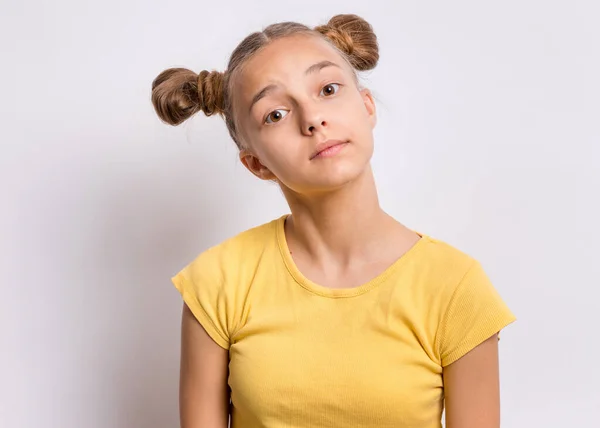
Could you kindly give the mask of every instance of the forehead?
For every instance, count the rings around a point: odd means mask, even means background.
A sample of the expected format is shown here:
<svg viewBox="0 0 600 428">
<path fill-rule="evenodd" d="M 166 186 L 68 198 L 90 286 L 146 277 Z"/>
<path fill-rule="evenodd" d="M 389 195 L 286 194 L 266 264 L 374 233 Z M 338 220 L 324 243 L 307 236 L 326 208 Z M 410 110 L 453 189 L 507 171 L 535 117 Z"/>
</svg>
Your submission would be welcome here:
<svg viewBox="0 0 600 428">
<path fill-rule="evenodd" d="M 328 60 L 338 64 L 347 73 L 352 73 L 350 67 L 342 56 L 330 43 L 318 36 L 306 34 L 299 34 L 278 39 L 270 43 L 255 54 L 243 65 L 238 76 L 234 83 L 235 89 L 234 93 L 241 95 L 242 102 L 246 101 L 265 85 L 276 82 L 285 84 L 289 82 L 293 82 L 303 75 L 306 69 L 317 62 Z"/>
</svg>

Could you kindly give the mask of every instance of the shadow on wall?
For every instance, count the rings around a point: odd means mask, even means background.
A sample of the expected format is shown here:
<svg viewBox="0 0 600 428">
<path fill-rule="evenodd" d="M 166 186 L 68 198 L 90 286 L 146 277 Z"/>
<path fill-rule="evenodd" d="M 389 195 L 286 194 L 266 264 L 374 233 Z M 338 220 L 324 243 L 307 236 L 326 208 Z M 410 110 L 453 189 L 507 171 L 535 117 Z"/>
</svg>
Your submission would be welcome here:
<svg viewBox="0 0 600 428">
<path fill-rule="evenodd" d="M 168 159 L 160 157 L 129 165 L 117 164 L 109 165 L 97 195 L 102 198 L 94 223 L 95 229 L 93 239 L 96 255 L 87 262 L 91 273 L 101 271 L 102 287 L 96 307 L 100 309 L 98 331 L 102 333 L 94 339 L 95 383 L 102 386 L 98 410 L 103 412 L 103 422 L 109 414 L 112 428 L 159 428 L 179 426 L 178 403 L 179 359 L 181 299 L 169 278 L 217 238 L 219 215 L 222 209 L 219 197 L 232 191 L 228 182 L 215 182 L 213 178 L 220 166 L 206 163 L 199 169 L 197 161 L 180 152 Z M 203 155 L 192 148 L 193 155 Z"/>
</svg>

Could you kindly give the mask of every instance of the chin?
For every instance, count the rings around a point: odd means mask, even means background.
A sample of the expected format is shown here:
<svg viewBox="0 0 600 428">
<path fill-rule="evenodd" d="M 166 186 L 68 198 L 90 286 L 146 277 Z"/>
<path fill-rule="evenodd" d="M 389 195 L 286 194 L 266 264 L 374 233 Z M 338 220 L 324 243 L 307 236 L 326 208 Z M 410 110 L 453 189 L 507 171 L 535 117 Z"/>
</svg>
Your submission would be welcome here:
<svg viewBox="0 0 600 428">
<path fill-rule="evenodd" d="M 305 178 L 306 179 L 297 182 L 293 189 L 299 193 L 324 192 L 331 191 L 339 189 L 361 177 L 366 172 L 369 162 L 356 163 L 344 162 L 333 163 L 322 169 L 317 173 Z"/>
<path fill-rule="evenodd" d="M 337 169 L 326 174 L 322 177 L 320 177 L 323 185 L 328 186 L 338 187 L 353 181 L 360 177 L 364 172 L 365 167 L 352 166 L 354 167 L 337 168 Z"/>
</svg>

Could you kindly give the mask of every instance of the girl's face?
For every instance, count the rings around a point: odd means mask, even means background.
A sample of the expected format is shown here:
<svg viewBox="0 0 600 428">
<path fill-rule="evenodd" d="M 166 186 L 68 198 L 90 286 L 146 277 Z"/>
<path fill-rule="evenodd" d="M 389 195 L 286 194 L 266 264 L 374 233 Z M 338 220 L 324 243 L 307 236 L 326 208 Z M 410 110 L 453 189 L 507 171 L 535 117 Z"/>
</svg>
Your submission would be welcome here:
<svg viewBox="0 0 600 428">
<path fill-rule="evenodd" d="M 294 192 L 305 194 L 335 189 L 356 178 L 366 169 L 373 152 L 373 129 L 376 122 L 375 107 L 371 93 L 367 89 L 359 90 L 351 67 L 327 41 L 312 35 L 300 34 L 276 40 L 254 55 L 242 68 L 233 83 L 234 113 L 241 138 L 246 147 L 240 153 L 241 160 L 250 171 L 264 179 L 276 179 Z M 318 154 L 323 149 L 333 144 L 337 145 Z"/>
</svg>

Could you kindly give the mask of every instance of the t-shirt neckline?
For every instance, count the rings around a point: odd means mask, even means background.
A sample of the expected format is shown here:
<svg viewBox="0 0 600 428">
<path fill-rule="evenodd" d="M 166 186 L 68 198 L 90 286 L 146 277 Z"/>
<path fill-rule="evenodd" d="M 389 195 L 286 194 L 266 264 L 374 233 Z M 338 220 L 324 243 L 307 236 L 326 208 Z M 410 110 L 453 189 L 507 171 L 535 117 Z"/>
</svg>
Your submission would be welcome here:
<svg viewBox="0 0 600 428">
<path fill-rule="evenodd" d="M 382 283 L 402 265 L 408 262 L 420 249 L 428 239 L 428 235 L 415 231 L 421 238 L 394 262 L 378 275 L 367 282 L 355 287 L 343 288 L 331 288 L 316 283 L 305 277 L 296 265 L 290 253 L 285 234 L 285 221 L 291 214 L 286 214 L 275 220 L 276 234 L 280 254 L 287 269 L 290 274 L 298 284 L 310 292 L 323 297 L 336 298 L 342 298 L 358 296 L 368 292 Z"/>
</svg>

